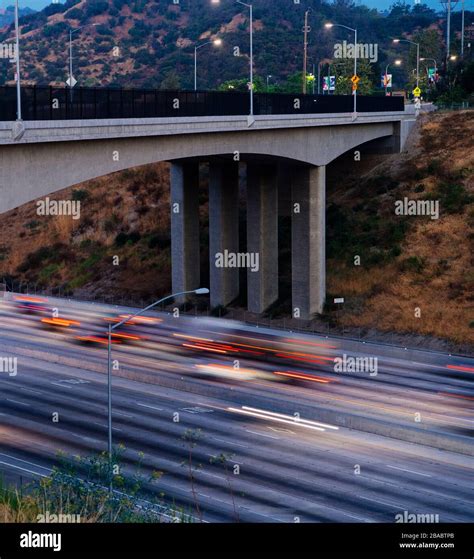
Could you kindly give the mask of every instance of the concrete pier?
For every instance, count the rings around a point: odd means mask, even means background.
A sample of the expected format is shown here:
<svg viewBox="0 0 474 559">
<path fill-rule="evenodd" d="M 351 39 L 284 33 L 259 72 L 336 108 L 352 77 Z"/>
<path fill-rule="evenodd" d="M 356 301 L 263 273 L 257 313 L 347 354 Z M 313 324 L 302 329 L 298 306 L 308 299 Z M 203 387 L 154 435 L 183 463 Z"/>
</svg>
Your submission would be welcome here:
<svg viewBox="0 0 474 559">
<path fill-rule="evenodd" d="M 199 168 L 198 163 L 172 163 L 171 168 L 171 232 L 172 288 L 174 293 L 196 289 L 200 287 L 200 254 L 199 231 L 199 205 L 198 198 L 199 176 Z M 178 302 L 183 302 L 185 298 L 180 297 Z"/>
<path fill-rule="evenodd" d="M 326 166 L 318 167 L 295 167 L 292 176 L 292 310 L 294 318 L 310 319 L 313 314 L 322 312 L 325 303 L 326 281 Z"/>
<path fill-rule="evenodd" d="M 225 163 L 217 163 L 211 162 L 209 180 L 209 243 L 211 308 L 227 305 L 239 295 L 239 267 L 228 267 L 228 260 L 225 256 L 239 253 L 239 168 L 238 163 L 231 162 Z"/>
<path fill-rule="evenodd" d="M 258 270 L 248 268 L 247 273 L 248 299 L 248 308 L 250 312 L 261 313 L 278 299 L 278 207 L 277 166 L 275 165 L 249 163 L 247 170 L 247 251 L 253 259 L 253 263 L 258 262 Z"/>
</svg>

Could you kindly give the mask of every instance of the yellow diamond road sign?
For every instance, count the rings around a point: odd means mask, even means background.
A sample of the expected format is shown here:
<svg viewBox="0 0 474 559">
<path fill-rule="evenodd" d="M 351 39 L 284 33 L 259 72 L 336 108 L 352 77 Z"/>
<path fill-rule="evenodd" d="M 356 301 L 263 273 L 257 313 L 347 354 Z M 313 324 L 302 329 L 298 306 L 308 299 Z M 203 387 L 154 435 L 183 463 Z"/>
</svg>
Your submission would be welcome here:
<svg viewBox="0 0 474 559">
<path fill-rule="evenodd" d="M 354 74 L 351 78 L 352 83 L 356 85 L 360 80 L 359 76 L 355 75 Z"/>
<path fill-rule="evenodd" d="M 415 97 L 419 97 L 421 93 L 421 89 L 418 87 L 417 87 L 413 90 L 413 94 Z"/>
</svg>

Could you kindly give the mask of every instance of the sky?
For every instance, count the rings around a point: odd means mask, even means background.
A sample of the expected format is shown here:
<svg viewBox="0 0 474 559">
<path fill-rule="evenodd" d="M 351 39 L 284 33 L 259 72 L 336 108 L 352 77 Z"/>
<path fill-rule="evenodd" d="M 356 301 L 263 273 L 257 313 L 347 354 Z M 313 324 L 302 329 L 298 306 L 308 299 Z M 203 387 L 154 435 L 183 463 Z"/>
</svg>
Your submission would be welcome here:
<svg viewBox="0 0 474 559">
<path fill-rule="evenodd" d="M 376 8 L 380 10 L 388 9 L 396 0 L 355 0 L 356 4 L 363 4 L 368 6 L 371 8 Z M 20 7 L 29 7 L 35 9 L 41 9 L 50 4 L 51 4 L 51 0 L 19 0 Z M 430 7 L 438 10 L 444 8 L 439 0 L 425 0 L 425 3 L 429 5 Z M 13 0 L 0 0 L 0 8 L 4 8 L 9 5 L 13 5 Z M 466 0 L 465 3 L 466 7 L 472 7 L 473 1 L 471 0 Z M 460 2 L 458 2 L 456 9 L 460 9 Z M 411 4 L 415 0 L 411 0 Z"/>
</svg>

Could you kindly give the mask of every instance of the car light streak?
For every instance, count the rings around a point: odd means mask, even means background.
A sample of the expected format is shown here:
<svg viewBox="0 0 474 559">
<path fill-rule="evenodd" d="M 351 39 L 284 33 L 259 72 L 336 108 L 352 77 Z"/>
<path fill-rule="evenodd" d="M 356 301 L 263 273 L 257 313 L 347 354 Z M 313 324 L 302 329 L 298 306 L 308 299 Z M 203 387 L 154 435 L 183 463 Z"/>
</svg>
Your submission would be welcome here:
<svg viewBox="0 0 474 559">
<path fill-rule="evenodd" d="M 231 412 L 237 413 L 271 421 L 298 426 L 317 431 L 322 432 L 326 431 L 326 428 L 338 430 L 338 427 L 318 423 L 307 420 L 300 419 L 282 414 L 279 414 L 245 406 L 241 408 L 228 407 L 227 410 Z"/>
<path fill-rule="evenodd" d="M 322 378 L 304 374 L 305 373 L 298 373 L 287 371 L 274 371 L 275 376 L 276 375 L 299 379 L 326 384 L 333 382 L 332 380 Z"/>
</svg>

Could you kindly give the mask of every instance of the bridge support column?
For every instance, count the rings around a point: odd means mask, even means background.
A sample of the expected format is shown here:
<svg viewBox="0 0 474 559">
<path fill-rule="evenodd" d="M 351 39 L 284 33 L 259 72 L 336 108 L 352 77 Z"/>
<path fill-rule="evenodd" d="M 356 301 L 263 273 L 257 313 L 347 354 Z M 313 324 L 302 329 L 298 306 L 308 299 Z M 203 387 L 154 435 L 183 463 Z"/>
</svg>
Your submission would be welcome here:
<svg viewBox="0 0 474 559">
<path fill-rule="evenodd" d="M 210 266 L 210 287 L 211 307 L 225 306 L 232 302 L 239 294 L 239 268 L 232 263 L 232 258 L 236 259 L 239 252 L 239 170 L 238 163 L 231 162 L 227 163 L 217 163 L 211 162 L 209 178 L 209 244 Z"/>
<path fill-rule="evenodd" d="M 326 166 L 307 168 L 303 167 L 294 169 L 292 180 L 292 297 L 293 317 L 297 318 L 308 319 L 315 313 L 321 313 L 324 307 L 326 291 L 326 234 L 325 230 L 326 200 Z"/>
<path fill-rule="evenodd" d="M 172 163 L 171 168 L 171 229 L 172 287 L 173 293 L 192 290 L 200 287 L 200 255 L 199 232 L 199 203 L 198 198 L 199 176 L 199 163 Z M 178 302 L 184 302 L 185 298 L 180 296 Z"/>
<path fill-rule="evenodd" d="M 278 299 L 278 203 L 277 170 L 276 166 L 264 165 L 249 163 L 247 173 L 247 249 L 253 268 L 249 267 L 247 273 L 248 301 L 248 311 L 257 313 L 261 313 Z"/>
</svg>

